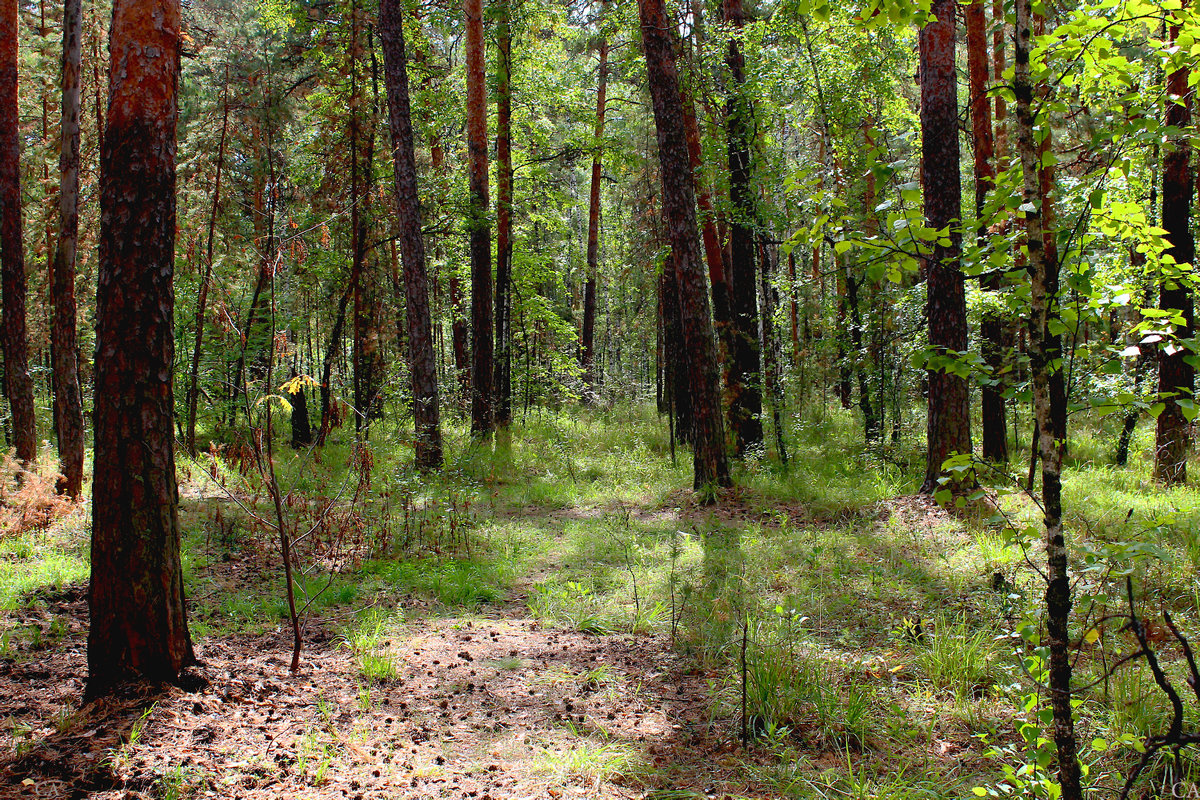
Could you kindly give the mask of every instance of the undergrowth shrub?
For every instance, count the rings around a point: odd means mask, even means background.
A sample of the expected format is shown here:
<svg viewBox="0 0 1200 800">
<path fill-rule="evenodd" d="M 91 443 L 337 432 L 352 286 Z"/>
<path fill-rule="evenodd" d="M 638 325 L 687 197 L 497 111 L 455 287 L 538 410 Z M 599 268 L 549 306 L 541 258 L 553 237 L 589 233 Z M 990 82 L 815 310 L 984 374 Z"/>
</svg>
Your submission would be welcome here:
<svg viewBox="0 0 1200 800">
<path fill-rule="evenodd" d="M 48 445 L 43 448 L 37 463 L 25 468 L 16 460 L 13 451 L 4 454 L 0 461 L 0 536 L 19 535 L 29 532 L 41 532 L 47 530 L 54 522 L 70 513 L 77 507 L 66 496 L 58 494 L 56 490 L 57 483 L 61 476 L 57 469 L 58 463 Z"/>
</svg>

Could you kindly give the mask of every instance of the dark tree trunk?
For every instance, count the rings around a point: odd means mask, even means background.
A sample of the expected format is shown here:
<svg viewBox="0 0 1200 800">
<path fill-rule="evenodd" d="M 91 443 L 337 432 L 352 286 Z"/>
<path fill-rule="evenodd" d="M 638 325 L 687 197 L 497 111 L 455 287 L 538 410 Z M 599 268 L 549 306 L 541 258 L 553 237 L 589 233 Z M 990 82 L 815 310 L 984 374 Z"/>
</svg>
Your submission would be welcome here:
<svg viewBox="0 0 1200 800">
<path fill-rule="evenodd" d="M 495 424 L 506 429 L 511 422 L 511 303 L 513 172 L 511 149 L 511 102 L 512 98 L 511 77 L 511 8 L 508 0 L 497 0 L 497 49 L 499 62 L 497 69 L 497 178 L 498 186 L 496 208 L 497 232 L 495 320 L 496 354 L 493 379 Z"/>
<path fill-rule="evenodd" d="M 53 317 L 51 339 L 51 350 L 55 406 L 55 425 L 62 477 L 57 486 L 58 491 L 73 499 L 77 499 L 82 489 L 85 440 L 81 392 L 78 373 L 75 288 L 78 227 L 80 124 L 80 82 L 82 19 L 82 0 L 65 0 L 63 11 L 62 113 L 60 162 L 59 235 L 52 268 Z"/>
<path fill-rule="evenodd" d="M 1166 125 L 1179 131 L 1168 143 L 1163 157 L 1161 224 L 1171 245 L 1167 252 L 1179 264 L 1191 264 L 1196 256 L 1190 218 L 1193 184 L 1191 168 L 1191 148 L 1188 131 L 1191 124 L 1192 89 L 1189 85 L 1189 71 L 1185 66 L 1167 76 Z M 1181 346 L 1170 352 L 1166 349 L 1158 351 L 1159 391 L 1165 406 L 1157 418 L 1155 450 L 1155 479 L 1167 485 L 1183 484 L 1187 477 L 1187 459 L 1190 448 L 1189 424 L 1177 399 L 1181 397 L 1191 400 L 1194 387 L 1194 369 L 1187 361 L 1191 351 Z M 1169 276 L 1161 284 L 1159 309 L 1180 313 L 1184 324 L 1174 328 L 1179 340 L 1189 340 L 1193 331 L 1193 301 L 1187 283 Z M 1179 36 L 1179 25 L 1171 25 L 1169 37 L 1172 42 Z"/>
<path fill-rule="evenodd" d="M 317 438 L 318 445 L 323 446 L 333 426 L 332 385 L 332 372 L 334 363 L 342 349 L 342 338 L 344 330 L 346 313 L 353 293 L 353 279 L 346 287 L 339 301 L 338 308 L 327 346 L 323 365 L 320 389 L 320 425 Z"/>
<path fill-rule="evenodd" d="M 180 8 L 177 0 L 115 0 L 110 40 L 111 68 L 107 123 L 101 151 L 101 225 L 98 287 L 93 504 L 87 694 L 95 697 L 132 678 L 174 682 L 194 659 L 184 606 L 173 439 L 173 279 L 175 224 L 175 145 Z"/>
<path fill-rule="evenodd" d="M 368 243 L 372 200 L 374 193 L 374 149 L 378 98 L 376 73 L 377 69 L 372 39 L 369 34 L 366 50 L 371 53 L 372 78 L 374 89 L 372 115 L 363 121 L 360 110 L 364 105 L 358 78 L 361 33 L 358 7 L 356 2 L 352 7 L 351 82 L 351 157 L 352 173 L 351 213 L 353 296 L 353 380 L 356 430 L 365 437 L 371 423 L 382 416 L 380 389 L 385 368 L 381 348 L 381 291 L 380 269 Z M 364 121 L 367 132 L 363 136 Z"/>
<path fill-rule="evenodd" d="M 27 464 L 36 458 L 36 435 L 32 381 L 29 374 L 26 335 L 26 280 L 23 248 L 20 174 L 20 148 L 18 94 L 18 54 L 19 24 L 17 0 L 0 0 L 0 291 L 3 295 L 3 311 L 0 336 L 4 359 L 4 390 L 12 412 L 13 442 L 18 460 Z"/>
<path fill-rule="evenodd" d="M 987 227 L 982 217 L 987 196 L 995 181 L 993 132 L 988 87 L 989 82 L 986 23 L 984 0 L 974 0 L 965 7 L 972 130 L 974 142 L 974 179 L 975 209 L 979 222 L 977 236 L 981 247 L 986 243 Z M 1008 461 L 1006 408 L 1001 373 L 1004 361 L 1003 332 L 1003 318 L 990 302 L 982 313 L 980 334 L 982 355 L 991 373 L 989 381 L 983 385 L 981 393 L 982 453 L 984 459 L 996 463 Z M 982 281 L 982 289 L 997 293 L 1001 288 L 1001 274 L 995 273 Z"/>
<path fill-rule="evenodd" d="M 1030 0 L 1015 0 L 1014 92 L 1016 101 L 1017 139 L 1023 174 L 1024 197 L 1025 212 L 1026 246 L 1031 283 L 1031 312 L 1029 330 L 1029 353 L 1037 431 L 1037 444 L 1042 466 L 1042 509 L 1044 517 L 1047 560 L 1047 586 L 1045 596 L 1049 653 L 1049 689 L 1059 767 L 1058 776 L 1064 800 L 1082 800 L 1081 778 L 1071 704 L 1071 662 L 1069 624 L 1072 601 L 1066 544 L 1062 525 L 1061 476 L 1066 434 L 1066 404 L 1062 368 L 1055 365 L 1061 354 L 1059 337 L 1052 333 L 1052 322 L 1057 315 L 1058 267 L 1056 255 L 1046 253 L 1047 227 L 1044 222 L 1051 217 L 1041 150 L 1036 141 L 1029 53 L 1032 45 Z"/>
<path fill-rule="evenodd" d="M 582 331 L 580 350 L 580 362 L 585 384 L 585 402 L 591 402 L 595 400 L 596 380 L 594 360 L 594 336 L 596 309 L 596 294 L 599 254 L 599 233 L 603 143 L 606 99 L 606 85 L 608 65 L 608 42 L 606 37 L 601 39 L 600 47 L 594 147 L 589 198 L 589 221 L 587 245 L 587 275 L 584 290 Z"/>
<path fill-rule="evenodd" d="M 730 265 L 729 280 L 733 330 L 728 376 L 729 420 L 735 451 L 739 457 L 763 445 L 762 403 L 762 372 L 757 301 L 758 287 L 755 259 L 755 232 L 759 225 L 757 208 L 751 184 L 751 152 L 754 122 L 754 110 L 746 89 L 744 61 L 739 40 L 735 37 L 728 41 L 726 62 L 730 72 L 731 82 L 726 108 L 726 116 L 731 210 L 730 229 Z M 745 15 L 741 0 L 722 0 L 725 22 L 739 34 L 744 25 Z"/>
<path fill-rule="evenodd" d="M 214 254 L 213 250 L 216 224 L 220 205 L 220 190 L 228 128 L 229 111 L 228 92 L 228 70 L 227 66 L 223 95 L 222 128 L 219 142 L 212 201 L 207 232 L 204 273 L 201 280 L 197 302 L 195 344 L 192 356 L 186 401 L 188 410 L 186 433 L 186 444 L 191 455 L 196 454 L 195 435 L 199 389 L 199 366 L 202 353 L 208 293 L 210 289 Z"/>
<path fill-rule="evenodd" d="M 957 357 L 967 349 L 967 328 L 964 279 L 961 270 L 961 197 L 956 66 L 955 61 L 955 0 L 935 0 L 932 10 L 937 17 L 920 30 L 922 169 L 927 225 L 936 230 L 948 228 L 948 245 L 938 242 L 925 262 L 929 343 L 936 356 Z M 944 461 L 954 453 L 971 454 L 968 382 L 941 367 L 928 370 L 928 447 L 926 473 L 922 489 L 927 493 L 936 490 Z"/>
<path fill-rule="evenodd" d="M 772 279 L 774 261 L 769 244 L 763 239 L 758 242 L 760 270 L 760 288 L 762 307 L 763 379 L 770 405 L 776 449 L 780 463 L 786 466 L 788 461 L 783 425 L 784 397 L 779 366 L 780 348 L 774 324 L 774 311 L 777 305 L 777 291 Z"/>
<path fill-rule="evenodd" d="M 420 211 L 403 28 L 400 0 L 382 0 L 380 10 L 380 35 L 383 48 L 395 177 L 395 185 L 405 283 L 406 311 L 415 431 L 415 463 L 418 470 L 425 471 L 439 468 L 443 461 L 438 388 Z"/>
<path fill-rule="evenodd" d="M 289 395 L 289 401 L 292 407 L 290 416 L 291 426 L 291 445 L 292 449 L 298 449 L 311 445 L 313 441 L 313 437 L 308 410 L 307 395 L 307 387 L 302 384 L 294 394 Z M 294 379 L 298 377 L 298 372 L 293 368 L 290 378 Z"/>
<path fill-rule="evenodd" d="M 467 129 L 469 160 L 470 219 L 468 225 L 470 238 L 472 298 L 471 405 L 472 432 L 476 435 L 488 436 L 494 428 L 493 353 L 493 309 L 490 230 L 488 218 L 488 160 L 484 36 L 482 0 L 463 0 L 466 23 L 467 103 Z"/>
<path fill-rule="evenodd" d="M 867 355 L 864 345 L 864 327 L 858 294 L 859 284 L 854 274 L 848 257 L 844 255 L 839 257 L 843 260 L 843 268 L 845 277 L 847 305 L 850 313 L 850 324 L 849 329 L 854 361 L 853 372 L 856 376 L 859 389 L 859 406 L 863 416 L 865 440 L 869 444 L 879 441 L 882 431 L 882 421 L 879 415 L 881 408 L 872 403 L 868 377 L 868 366 L 863 362 Z"/>
<path fill-rule="evenodd" d="M 687 365 L 687 385 L 691 398 L 694 417 L 693 428 L 694 485 L 696 489 L 728 485 L 730 481 L 718 387 L 716 352 L 709 312 L 708 296 L 697 231 L 693 182 L 690 178 L 687 146 L 683 126 L 683 112 L 672 39 L 674 27 L 667 15 L 663 0 L 639 0 L 640 22 L 656 125 L 663 192 L 663 208 L 668 222 L 672 251 L 669 263 L 678 291 L 682 334 Z"/>
</svg>

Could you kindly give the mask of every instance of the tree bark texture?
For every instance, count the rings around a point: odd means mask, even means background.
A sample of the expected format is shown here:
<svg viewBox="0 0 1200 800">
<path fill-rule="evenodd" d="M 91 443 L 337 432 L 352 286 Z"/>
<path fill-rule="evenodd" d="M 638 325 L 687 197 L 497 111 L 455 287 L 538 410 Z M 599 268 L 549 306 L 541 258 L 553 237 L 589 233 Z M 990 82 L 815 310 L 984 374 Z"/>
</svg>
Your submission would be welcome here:
<svg viewBox="0 0 1200 800">
<path fill-rule="evenodd" d="M 986 225 L 982 217 L 988 194 L 995 182 L 994 143 L 991 108 L 988 94 L 989 82 L 985 0 L 973 0 L 965 8 L 968 56 L 969 90 L 974 153 L 973 166 L 975 209 L 979 227 L 977 233 L 980 246 L 986 245 Z M 990 302 L 982 313 L 980 334 L 982 355 L 990 371 L 990 382 L 984 384 L 981 391 L 982 456 L 986 460 L 1000 464 L 1008 460 L 1006 411 L 1001 374 L 1004 365 L 1003 318 Z M 982 280 L 982 288 L 991 292 L 999 292 L 1002 276 L 997 273 Z"/>
<path fill-rule="evenodd" d="M 13 440 L 18 460 L 29 464 L 36 458 L 36 435 L 32 380 L 29 374 L 26 335 L 26 279 L 23 246 L 20 171 L 20 149 L 18 94 L 18 59 L 19 21 L 17 0 L 0 0 L 0 292 L 3 296 L 3 313 L 0 322 L 0 338 L 4 359 L 4 390 L 11 408 Z"/>
<path fill-rule="evenodd" d="M 418 470 L 427 471 L 440 468 L 443 458 L 438 387 L 420 210 L 404 38 L 400 0 L 382 0 L 380 8 L 380 36 L 383 49 L 395 178 L 395 187 L 404 275 L 407 327 L 415 429 L 415 462 Z"/>
<path fill-rule="evenodd" d="M 584 288 L 583 311 L 580 352 L 580 366 L 582 370 L 586 389 L 585 401 L 591 401 L 595 398 L 596 378 L 594 359 L 594 337 L 596 310 L 596 299 L 599 253 L 599 235 L 603 142 L 605 118 L 609 43 L 604 36 L 600 42 L 599 65 L 594 143 L 589 199 L 589 222 L 587 244 L 587 275 Z"/>
<path fill-rule="evenodd" d="M 961 198 L 956 65 L 955 60 L 956 0 L 935 0 L 931 9 L 937 17 L 920 30 L 922 165 L 926 224 L 934 230 L 945 230 L 949 244 L 935 243 L 925 260 L 929 343 L 937 355 L 955 356 L 967 349 L 967 327 L 964 278 L 961 269 Z M 927 466 L 922 490 L 927 493 L 936 490 L 944 461 L 954 453 L 971 453 L 969 398 L 967 381 L 942 368 L 928 371 Z"/>
<path fill-rule="evenodd" d="M 683 123 L 683 111 L 673 44 L 675 26 L 668 16 L 662 0 L 639 0 L 640 23 L 656 126 L 663 193 L 663 208 L 667 219 L 672 250 L 668 266 L 673 272 L 678 294 L 687 379 L 693 410 L 693 439 L 694 485 L 696 489 L 729 485 L 730 481 L 719 394 L 716 354 L 695 214 L 695 200 Z"/>
<path fill-rule="evenodd" d="M 175 681 L 194 657 L 185 615 L 177 508 L 178 501 L 173 448 L 173 276 L 175 229 L 175 168 L 180 9 L 178 0 L 115 0 L 110 40 L 111 64 L 107 123 L 101 151 L 101 224 L 98 287 L 92 548 L 89 596 L 91 619 L 88 641 L 88 695 L 99 696 L 125 680 Z"/>
<path fill-rule="evenodd" d="M 1062 800 L 1082 800 L 1082 790 L 1071 704 L 1071 656 L 1068 624 L 1071 610 L 1071 589 L 1066 546 L 1062 522 L 1061 475 L 1066 433 L 1066 405 L 1062 369 L 1054 364 L 1060 353 L 1059 337 L 1051 332 L 1051 323 L 1057 313 L 1058 261 L 1045 253 L 1047 196 L 1043 182 L 1041 147 L 1037 141 L 1030 63 L 1032 44 L 1030 0 L 1015 0 L 1014 92 L 1016 101 L 1017 143 L 1022 169 L 1025 207 L 1034 209 L 1025 213 L 1026 246 L 1031 283 L 1031 314 L 1029 332 L 1029 353 L 1037 431 L 1037 444 L 1042 467 L 1042 499 L 1047 557 L 1047 586 L 1045 596 L 1049 652 L 1050 700 L 1054 723 L 1053 738 L 1057 747 Z"/>
<path fill-rule="evenodd" d="M 1162 167 L 1162 226 L 1170 243 L 1169 253 L 1177 264 L 1191 264 L 1196 256 L 1190 218 L 1193 185 L 1190 139 L 1192 90 L 1189 84 L 1189 69 L 1182 68 L 1167 75 L 1166 125 L 1177 130 L 1166 145 Z M 1181 397 L 1191 399 L 1194 387 L 1194 368 L 1184 360 L 1192 353 L 1185 346 L 1158 351 L 1159 389 L 1165 407 L 1156 420 L 1155 478 L 1167 485 L 1182 484 L 1187 480 L 1187 459 L 1190 448 L 1189 424 L 1177 400 Z M 1175 334 L 1181 340 L 1189 339 L 1194 329 L 1194 311 L 1190 288 L 1185 281 L 1168 276 L 1161 284 L 1159 308 L 1181 313 L 1185 324 L 1176 327 Z M 1173 43 L 1179 33 L 1179 25 L 1171 25 L 1169 37 Z"/>
<path fill-rule="evenodd" d="M 751 148 L 753 143 L 754 109 L 746 90 L 744 58 L 738 36 L 744 27 L 745 13 L 741 0 L 722 0 L 724 21 L 732 30 L 727 49 L 726 60 L 731 80 L 726 106 L 726 115 L 731 213 L 730 226 L 730 271 L 728 275 L 733 332 L 731 338 L 733 348 L 728 361 L 728 415 L 735 451 L 739 457 L 763 446 L 762 399 L 762 371 L 757 300 L 758 291 L 755 254 L 755 231 L 760 226 L 752 184 Z"/>
<path fill-rule="evenodd" d="M 58 491 L 75 500 L 82 490 L 85 440 L 82 401 L 78 370 L 75 291 L 76 261 L 79 221 L 80 79 L 82 27 L 82 0 L 65 0 L 63 9 L 62 112 L 61 128 L 59 214 L 59 235 L 52 264 L 51 287 L 53 302 L 51 349 L 55 410 L 55 426 L 62 477 L 58 484 Z"/>
<path fill-rule="evenodd" d="M 495 423 L 498 427 L 507 427 L 511 422 L 511 312 L 513 175 L 511 126 L 512 76 L 511 48 L 512 48 L 510 0 L 498 0 L 496 7 L 497 13 L 497 179 L 498 185 L 496 207 L 497 231 L 495 321 L 494 409 Z"/>
<path fill-rule="evenodd" d="M 493 353 L 493 310 L 490 229 L 488 217 L 488 160 L 484 38 L 482 0 L 463 0 L 466 23 L 467 107 L 467 129 L 469 160 L 470 219 L 468 223 L 471 258 L 472 329 L 471 362 L 471 431 L 477 435 L 489 435 L 494 428 Z"/>
</svg>

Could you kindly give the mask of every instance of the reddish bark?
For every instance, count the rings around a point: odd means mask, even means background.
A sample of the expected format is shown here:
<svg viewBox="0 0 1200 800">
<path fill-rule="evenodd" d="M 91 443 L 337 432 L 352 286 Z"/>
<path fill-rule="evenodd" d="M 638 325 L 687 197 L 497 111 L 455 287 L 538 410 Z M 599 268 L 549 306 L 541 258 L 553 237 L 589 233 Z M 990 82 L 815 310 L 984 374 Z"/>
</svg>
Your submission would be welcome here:
<svg viewBox="0 0 1200 800">
<path fill-rule="evenodd" d="M 127 680 L 177 681 L 183 668 L 194 660 L 184 609 L 173 441 L 173 278 L 175 227 L 175 143 L 180 10 L 178 0 L 115 0 L 110 42 L 111 64 L 107 124 L 101 152 L 101 227 L 98 284 L 93 505 L 87 692 L 94 697 Z"/>
<path fill-rule="evenodd" d="M 932 10 L 937 17 L 920 30 L 922 169 L 927 226 L 936 230 L 947 229 L 948 245 L 939 241 L 925 259 L 929 342 L 936 354 L 955 357 L 967 349 L 967 332 L 964 278 L 961 269 L 961 199 L 957 88 L 955 57 L 955 0 L 935 0 Z M 954 453 L 971 453 L 969 398 L 967 381 L 942 368 L 928 371 L 928 394 L 927 465 L 922 490 L 930 493 L 937 488 L 943 462 Z"/>
<path fill-rule="evenodd" d="M 973 0 L 965 9 L 968 55 L 969 87 L 974 155 L 973 167 L 976 215 L 979 219 L 978 237 L 981 246 L 985 243 L 987 232 L 982 216 L 988 193 L 994 184 L 995 178 L 993 133 L 988 89 L 989 83 L 986 26 L 986 17 L 983 0 Z M 1003 367 L 1003 318 L 989 306 L 981 318 L 981 348 L 984 359 L 991 371 L 993 382 L 983 385 L 981 393 L 982 453 L 984 459 L 994 462 L 1008 461 L 1006 410 L 1000 373 Z M 1001 289 L 1001 275 L 997 273 L 982 280 L 982 289 L 995 292 Z"/>
<path fill-rule="evenodd" d="M 497 47 L 499 63 L 497 69 L 497 180 L 498 186 L 496 207 L 497 227 L 495 322 L 494 408 L 495 422 L 498 427 L 507 427 L 511 421 L 511 367 L 510 354 L 512 243 L 513 171 L 511 149 L 511 46 L 511 8 L 508 0 L 497 0 Z"/>
<path fill-rule="evenodd" d="M 1182 68 L 1167 75 L 1166 125 L 1179 131 L 1167 144 L 1162 163 L 1162 226 L 1171 245 L 1167 253 L 1179 264 L 1191 264 L 1195 257 L 1195 246 L 1190 224 L 1190 206 L 1193 189 L 1190 142 L 1186 133 L 1191 124 L 1192 88 L 1188 85 L 1189 69 Z M 1169 485 L 1185 483 L 1187 476 L 1187 457 L 1191 446 L 1189 424 L 1177 400 L 1180 396 L 1191 400 L 1194 387 L 1194 368 L 1185 360 L 1191 351 L 1181 346 L 1172 353 L 1164 349 L 1159 352 L 1159 392 L 1164 394 L 1164 407 L 1156 423 L 1155 474 L 1157 480 Z M 1160 309 L 1181 312 L 1185 324 L 1176 327 L 1175 334 L 1180 340 L 1190 339 L 1194 326 L 1194 311 L 1190 288 L 1183 282 L 1168 278 L 1161 284 L 1159 305 Z M 1177 24 L 1170 27 L 1170 41 L 1174 41 L 1180 32 Z"/>
<path fill-rule="evenodd" d="M 20 148 L 18 94 L 18 51 L 19 25 L 17 0 L 0 0 L 0 291 L 3 295 L 3 318 L 0 322 L 0 338 L 4 359 L 4 390 L 12 411 L 12 432 L 17 458 L 24 463 L 31 463 L 36 457 L 36 436 L 32 381 L 29 374 L 26 335 L 26 280 L 23 247 L 20 175 Z"/>
<path fill-rule="evenodd" d="M 472 297 L 471 402 L 472 432 L 477 435 L 489 435 L 494 428 L 493 355 L 493 312 L 490 229 L 488 218 L 488 176 L 487 121 L 482 0 L 463 0 L 466 19 L 467 104 L 467 127 L 469 162 L 470 219 L 468 223 L 470 237 Z"/>
</svg>

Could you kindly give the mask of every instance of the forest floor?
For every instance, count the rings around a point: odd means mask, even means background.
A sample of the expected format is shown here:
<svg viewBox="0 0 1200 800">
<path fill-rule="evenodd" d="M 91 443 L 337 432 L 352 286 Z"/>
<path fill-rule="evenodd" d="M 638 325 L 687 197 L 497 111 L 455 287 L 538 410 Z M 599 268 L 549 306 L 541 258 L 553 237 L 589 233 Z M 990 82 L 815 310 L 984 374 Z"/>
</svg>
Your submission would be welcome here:
<svg viewBox="0 0 1200 800">
<path fill-rule="evenodd" d="M 231 459 L 220 471 L 202 461 L 181 465 L 185 582 L 198 663 L 186 688 L 133 687 L 121 696 L 82 704 L 86 664 L 87 507 L 57 510 L 53 524 L 0 535 L 0 797 L 59 798 L 658 798 L 947 798 L 1020 789 L 1002 768 L 1038 761 L 1017 730 L 1037 719 L 1026 706 L 1030 684 L 1012 650 L 1013 632 L 1038 604 L 1037 578 L 988 518 L 998 501 L 1010 516 L 1027 512 L 1010 497 L 951 512 L 849 462 L 835 475 L 827 463 L 785 485 L 770 473 L 744 475 L 737 489 L 704 506 L 683 489 L 685 470 L 561 434 L 495 465 L 467 452 L 436 490 L 385 480 L 391 468 L 376 462 L 374 489 L 354 488 L 330 465 L 354 463 L 350 453 L 327 454 L 325 483 L 313 483 L 311 462 L 291 473 L 295 530 L 325 526 L 298 557 L 310 574 L 296 581 L 302 602 L 308 599 L 300 670 L 289 674 L 291 647 L 274 533 L 259 516 L 269 505 Z M 1144 673 L 1129 669 L 1080 699 L 1081 740 L 1106 742 L 1086 754 L 1095 782 L 1111 784 L 1135 757 L 1132 740 L 1164 727 L 1168 707 Z M 1138 576 L 1194 628 L 1200 536 L 1184 566 L 1138 567 Z M 1093 493 L 1087 532 L 1098 539 L 1140 486 L 1130 483 Z M 1120 634 L 1101 630 L 1101 645 L 1078 655 L 1080 681 L 1094 674 L 1105 642 L 1122 647 Z M 1197 529 L 1192 495 L 1161 502 L 1186 515 L 1169 523 L 1182 531 Z M 1071 493 L 1098 482 L 1094 471 L 1067 486 Z"/>
</svg>

